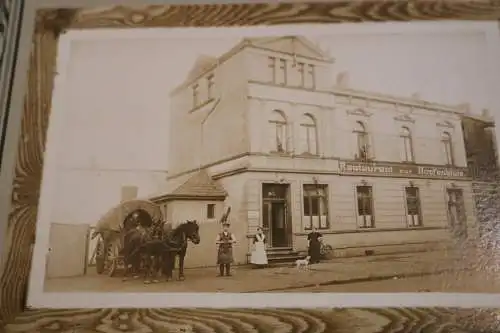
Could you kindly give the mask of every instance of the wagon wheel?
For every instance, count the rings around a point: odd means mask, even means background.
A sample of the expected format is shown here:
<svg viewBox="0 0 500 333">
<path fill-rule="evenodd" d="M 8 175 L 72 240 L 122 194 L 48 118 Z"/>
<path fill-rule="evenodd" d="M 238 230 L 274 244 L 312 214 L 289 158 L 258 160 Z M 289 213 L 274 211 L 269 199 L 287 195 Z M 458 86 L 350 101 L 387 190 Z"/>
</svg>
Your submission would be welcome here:
<svg viewBox="0 0 500 333">
<path fill-rule="evenodd" d="M 119 241 L 114 240 L 116 241 L 112 241 L 108 248 L 107 258 L 108 268 L 109 266 L 108 272 L 108 276 L 112 277 L 115 276 L 117 271 L 119 267 L 119 262 L 121 258 L 119 255 L 120 248 L 120 244 Z"/>
</svg>

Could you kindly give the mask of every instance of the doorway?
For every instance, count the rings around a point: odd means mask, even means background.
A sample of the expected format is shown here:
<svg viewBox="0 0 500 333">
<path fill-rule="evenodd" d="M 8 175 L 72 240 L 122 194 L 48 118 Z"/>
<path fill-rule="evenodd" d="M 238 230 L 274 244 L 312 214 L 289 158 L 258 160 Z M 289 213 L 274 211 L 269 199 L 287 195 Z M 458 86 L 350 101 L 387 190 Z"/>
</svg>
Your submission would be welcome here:
<svg viewBox="0 0 500 333">
<path fill-rule="evenodd" d="M 263 231 L 265 232 L 268 243 L 268 247 L 273 248 L 287 248 L 291 247 L 291 225 L 289 215 L 289 184 L 263 184 L 262 190 L 263 216 Z"/>
<path fill-rule="evenodd" d="M 467 235 L 467 231 L 465 207 L 462 189 L 452 188 L 454 189 L 447 189 L 447 195 L 448 217 L 448 222 L 451 231 L 455 237 L 460 238 L 465 238 Z"/>
</svg>

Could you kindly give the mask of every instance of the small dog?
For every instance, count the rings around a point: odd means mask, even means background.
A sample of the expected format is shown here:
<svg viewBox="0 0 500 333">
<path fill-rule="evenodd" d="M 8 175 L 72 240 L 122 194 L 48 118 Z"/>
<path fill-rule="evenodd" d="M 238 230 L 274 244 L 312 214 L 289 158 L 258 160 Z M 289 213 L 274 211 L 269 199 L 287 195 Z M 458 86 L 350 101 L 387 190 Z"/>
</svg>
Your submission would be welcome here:
<svg viewBox="0 0 500 333">
<path fill-rule="evenodd" d="M 309 270 L 309 265 L 311 257 L 312 256 L 308 256 L 303 259 L 297 259 L 295 263 L 296 263 L 296 268 L 299 270 Z"/>
</svg>

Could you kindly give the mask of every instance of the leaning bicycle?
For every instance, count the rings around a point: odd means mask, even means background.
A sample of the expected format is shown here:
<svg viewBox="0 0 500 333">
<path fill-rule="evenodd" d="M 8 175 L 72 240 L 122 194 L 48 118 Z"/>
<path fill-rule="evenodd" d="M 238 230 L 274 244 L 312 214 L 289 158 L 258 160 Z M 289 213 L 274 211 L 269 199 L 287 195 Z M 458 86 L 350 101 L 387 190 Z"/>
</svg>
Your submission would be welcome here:
<svg viewBox="0 0 500 333">
<path fill-rule="evenodd" d="M 333 247 L 330 245 L 323 242 L 321 242 L 320 253 L 322 259 L 330 259 L 333 255 Z"/>
</svg>

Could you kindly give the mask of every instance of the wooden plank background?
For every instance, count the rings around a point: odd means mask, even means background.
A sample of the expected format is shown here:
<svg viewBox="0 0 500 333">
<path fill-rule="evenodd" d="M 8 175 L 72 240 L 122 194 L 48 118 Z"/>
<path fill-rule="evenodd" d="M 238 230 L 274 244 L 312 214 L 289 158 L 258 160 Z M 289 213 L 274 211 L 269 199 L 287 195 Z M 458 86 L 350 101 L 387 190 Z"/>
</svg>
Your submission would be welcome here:
<svg viewBox="0 0 500 333">
<path fill-rule="evenodd" d="M 43 161 L 43 153 L 50 108 L 58 34 L 72 28 L 92 28 L 218 26 L 272 25 L 298 23 L 323 23 L 379 21 L 440 20 L 498 20 L 500 13 L 500 1 L 404 1 L 355 1 L 321 1 L 314 3 L 252 3 L 132 7 L 119 6 L 96 9 L 52 9 L 39 11 L 33 39 L 28 84 L 25 101 L 12 196 L 12 203 L 5 244 L 8 256 L 1 270 L 0 309 L 0 329 L 12 332 L 228 332 L 458 332 L 492 332 L 500 330 L 500 324 L 495 310 L 463 310 L 446 308 L 378 309 L 280 309 L 259 310 L 243 309 L 90 309 L 68 310 L 26 310 L 23 305 L 31 259 L 31 248 L 35 235 L 35 224 Z"/>
</svg>

